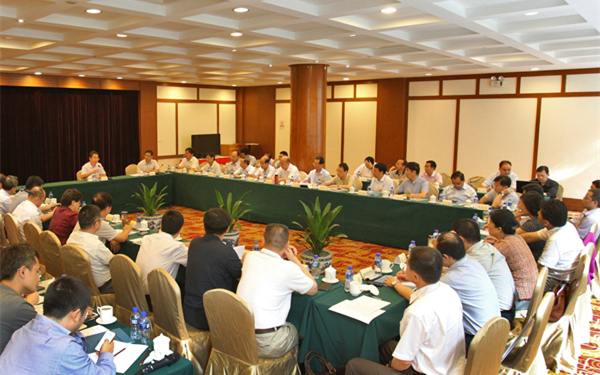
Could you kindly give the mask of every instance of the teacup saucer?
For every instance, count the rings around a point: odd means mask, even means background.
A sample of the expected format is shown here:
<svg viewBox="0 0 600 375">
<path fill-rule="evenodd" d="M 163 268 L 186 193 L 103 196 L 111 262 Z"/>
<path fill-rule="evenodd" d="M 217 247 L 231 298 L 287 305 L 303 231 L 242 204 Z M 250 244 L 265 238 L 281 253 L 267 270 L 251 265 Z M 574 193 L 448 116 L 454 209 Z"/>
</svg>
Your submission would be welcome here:
<svg viewBox="0 0 600 375">
<path fill-rule="evenodd" d="M 340 281 L 336 277 L 335 281 L 330 281 L 324 278 L 323 277 L 323 282 L 330 283 L 330 284 L 334 284 Z"/>
<path fill-rule="evenodd" d="M 382 271 L 383 274 L 388 274 L 393 272 L 393 270 L 391 269 L 387 271 Z"/>
<path fill-rule="evenodd" d="M 100 317 L 96 319 L 96 321 L 98 324 L 105 325 L 109 325 L 115 323 L 117 319 L 116 316 L 112 316 L 114 317 L 109 321 L 104 323 Z"/>
</svg>

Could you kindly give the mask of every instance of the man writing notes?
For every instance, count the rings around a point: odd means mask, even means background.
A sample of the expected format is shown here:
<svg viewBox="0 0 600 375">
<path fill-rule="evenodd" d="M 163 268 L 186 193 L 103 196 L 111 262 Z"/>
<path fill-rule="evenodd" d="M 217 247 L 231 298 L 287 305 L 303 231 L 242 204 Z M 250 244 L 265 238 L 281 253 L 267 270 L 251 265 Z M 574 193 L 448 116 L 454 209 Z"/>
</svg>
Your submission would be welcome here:
<svg viewBox="0 0 600 375">
<path fill-rule="evenodd" d="M 140 161 L 137 166 L 137 171 L 138 173 L 142 173 L 159 172 L 159 166 L 157 161 L 151 158 L 154 156 L 154 152 L 151 150 L 147 150 L 144 155 L 144 160 Z"/>
<path fill-rule="evenodd" d="M 331 180 L 331 176 L 329 172 L 324 169 L 324 158 L 321 156 L 317 156 L 313 163 L 314 168 L 307 176 L 303 182 L 313 184 L 317 184 L 319 181 L 324 182 Z"/>
<path fill-rule="evenodd" d="M 513 189 L 510 188 L 511 184 L 511 180 L 508 176 L 500 175 L 494 179 L 494 185 L 493 190 L 489 191 L 480 201 L 481 204 L 491 203 L 492 208 L 502 208 L 503 203 L 511 204 L 515 206 L 518 204 L 519 198 Z"/>
<path fill-rule="evenodd" d="M 551 198 L 556 198 L 558 192 L 559 184 L 555 181 L 549 178 L 549 168 L 546 166 L 539 166 L 536 171 L 536 178 L 530 182 L 538 182 L 543 187 L 544 195 L 545 195 Z"/>
<path fill-rule="evenodd" d="M 443 183 L 443 179 L 441 174 L 440 174 L 436 171 L 437 165 L 435 161 L 431 160 L 430 160 L 425 163 L 424 169 L 425 169 L 423 173 L 419 176 L 421 177 L 427 181 L 431 183 L 435 183 L 436 182 L 440 185 L 444 184 Z"/>
<path fill-rule="evenodd" d="M 247 176 L 254 173 L 255 172 L 255 168 L 250 165 L 250 163 L 249 159 L 241 159 L 241 166 L 235 171 L 234 172 L 234 177 L 236 178 L 240 178 L 243 176 Z"/>
<path fill-rule="evenodd" d="M 273 166 L 269 164 L 269 160 L 268 156 L 264 155 L 260 160 L 259 167 L 255 169 L 254 173 L 253 173 L 248 176 L 255 178 L 261 178 L 261 177 L 265 179 L 273 177 L 276 172 L 276 170 Z"/>
<path fill-rule="evenodd" d="M 240 151 L 239 155 L 242 160 L 244 159 L 248 159 L 249 160 L 249 164 L 253 167 L 256 167 L 257 163 L 256 157 L 250 154 L 250 149 L 248 148 L 243 148 Z"/>
<path fill-rule="evenodd" d="M 465 177 L 463 173 L 459 171 L 455 171 L 451 176 L 452 184 L 444 189 L 443 194 L 444 199 L 461 204 L 464 204 L 467 199 L 473 201 L 477 195 L 476 191 L 471 187 L 465 183 Z"/>
<path fill-rule="evenodd" d="M 400 184 L 396 190 L 396 193 L 401 194 L 405 194 L 410 191 L 412 198 L 423 199 L 427 198 L 429 190 L 429 183 L 423 178 L 419 177 L 420 167 L 418 163 L 414 162 L 407 163 L 405 172 L 407 178 Z"/>
<path fill-rule="evenodd" d="M 511 183 L 510 188 L 516 191 L 516 182 L 518 179 L 517 175 L 511 171 L 512 167 L 512 163 L 508 160 L 504 160 L 499 163 L 499 171 L 494 173 L 488 177 L 488 179 L 482 183 L 483 187 L 487 188 L 488 192 L 494 188 L 494 183 L 495 179 L 499 176 L 506 176 L 511 179 Z"/>
<path fill-rule="evenodd" d="M 231 155 L 230 156 L 230 162 L 226 163 L 225 168 L 226 166 L 225 174 L 230 174 L 234 173 L 240 168 L 241 164 L 240 160 L 239 159 L 239 152 L 237 151 L 232 151 Z"/>
<path fill-rule="evenodd" d="M 187 148 L 185 151 L 185 155 L 184 159 L 182 159 L 178 167 L 178 169 L 185 169 L 189 168 L 190 171 L 194 171 L 194 172 L 199 170 L 199 164 L 198 159 L 194 156 L 194 152 L 195 153 L 193 148 Z"/>
<path fill-rule="evenodd" d="M 463 375 L 465 360 L 465 343 L 462 323 L 463 313 L 460 298 L 452 288 L 440 281 L 443 265 L 443 258 L 439 251 L 432 248 L 419 246 L 413 249 L 408 259 L 406 271 L 400 271 L 396 277 L 388 277 L 385 281 L 386 285 L 393 288 L 410 302 L 400 322 L 400 342 L 389 341 L 380 347 L 380 359 L 386 363 L 378 364 L 359 358 L 352 359 L 346 366 L 346 375 L 411 375 L 416 374 L 439 375 Z M 409 281 L 416 285 L 416 292 L 399 281 Z"/>
<path fill-rule="evenodd" d="M 373 177 L 373 175 L 372 170 L 375 163 L 374 158 L 369 156 L 365 159 L 363 164 L 362 164 L 354 171 L 354 175 L 358 177 L 362 177 L 369 178 Z"/>
<path fill-rule="evenodd" d="M 223 174 L 222 168 L 220 164 L 216 162 L 214 153 L 211 152 L 206 155 L 207 163 L 207 164 L 202 167 L 201 170 L 202 172 L 213 173 L 215 177 L 216 176 L 222 176 Z"/>
<path fill-rule="evenodd" d="M 348 173 L 349 169 L 348 165 L 345 163 L 341 163 L 337 168 L 337 175 L 332 179 L 328 181 L 321 181 L 325 186 L 334 187 L 345 189 L 349 189 L 350 187 L 354 186 L 354 177 Z"/>
<path fill-rule="evenodd" d="M 89 154 L 89 162 L 83 165 L 81 171 L 81 178 L 86 179 L 96 173 L 97 178 L 106 176 L 106 173 L 103 167 L 99 162 L 99 153 L 96 151 L 91 151 Z"/>
<path fill-rule="evenodd" d="M 293 181 L 300 181 L 300 176 L 298 168 L 292 164 L 289 157 L 283 156 L 280 161 L 281 167 L 276 171 L 275 175 L 277 175 L 279 181 L 288 181 L 293 179 Z"/>
<path fill-rule="evenodd" d="M 380 193 L 384 191 L 393 192 L 394 186 L 394 182 L 390 177 L 386 175 L 387 165 L 383 163 L 376 163 L 372 170 L 373 176 L 370 186 L 372 192 L 376 192 Z"/>
<path fill-rule="evenodd" d="M 289 229 L 285 225 L 277 224 L 269 224 L 266 228 L 262 242 L 264 248 L 259 252 L 251 252 L 246 255 L 242 269 L 242 276 L 237 291 L 237 295 L 249 304 L 254 314 L 257 346 L 259 358 L 276 358 L 281 357 L 298 345 L 298 333 L 294 325 L 286 321 L 290 309 L 292 293 L 297 292 L 301 294 L 312 295 L 317 293 L 317 284 L 309 272 L 300 262 L 297 257 L 297 250 L 289 244 Z"/>
</svg>

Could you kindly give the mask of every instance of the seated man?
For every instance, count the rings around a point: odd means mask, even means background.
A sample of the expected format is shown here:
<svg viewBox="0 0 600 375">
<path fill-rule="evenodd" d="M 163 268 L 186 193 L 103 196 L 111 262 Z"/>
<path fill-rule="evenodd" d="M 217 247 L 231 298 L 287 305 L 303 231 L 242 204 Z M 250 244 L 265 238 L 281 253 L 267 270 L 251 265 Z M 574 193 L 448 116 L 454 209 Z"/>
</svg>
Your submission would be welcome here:
<svg viewBox="0 0 600 375">
<path fill-rule="evenodd" d="M 600 189 L 600 179 L 596 180 L 595 179 L 592 183 L 590 188 L 593 189 Z"/>
<path fill-rule="evenodd" d="M 106 241 L 110 241 L 111 250 L 115 253 L 120 250 L 120 244 L 127 240 L 132 228 L 129 224 L 125 225 L 120 233 L 115 230 L 108 222 L 104 220 L 111 212 L 113 204 L 113 198 L 108 192 L 100 192 L 94 195 L 92 203 L 100 209 L 100 214 L 102 219 L 100 229 L 95 233 L 99 238 L 102 243 L 106 243 Z M 78 231 L 81 227 L 79 222 L 72 231 Z"/>
<path fill-rule="evenodd" d="M 396 190 L 396 193 L 401 194 L 405 194 L 410 191 L 412 198 L 423 199 L 428 198 L 429 187 L 429 183 L 425 180 L 419 176 L 420 168 L 419 164 L 415 162 L 409 162 L 406 166 L 405 173 L 407 178 L 400 184 Z"/>
<path fill-rule="evenodd" d="M 401 374 L 405 375 L 422 374 L 463 375 L 465 363 L 465 344 L 462 324 L 463 314 L 460 299 L 456 292 L 440 281 L 443 265 L 443 258 L 438 250 L 420 246 L 413 249 L 408 259 L 405 271 L 400 271 L 396 277 L 388 277 L 384 282 L 410 301 L 400 323 L 400 342 L 390 341 L 380 347 L 380 358 L 387 363 L 378 364 L 359 358 L 352 359 L 346 366 L 346 375 L 364 375 L 377 374 L 384 375 Z M 416 285 L 416 292 L 404 285 L 398 281 L 409 281 Z M 384 366 L 389 363 L 389 367 Z"/>
<path fill-rule="evenodd" d="M 62 245 L 64 245 L 77 224 L 78 220 L 78 212 L 82 202 L 83 196 L 79 190 L 75 189 L 68 189 L 63 194 L 61 198 L 61 207 L 56 208 L 48 229 L 58 237 Z"/>
<path fill-rule="evenodd" d="M 499 299 L 493 284 L 485 270 L 477 261 L 467 258 L 464 243 L 456 233 L 444 232 L 437 238 L 435 246 L 441 252 L 444 259 L 444 267 L 448 268 L 440 280 L 455 290 L 459 296 L 463 307 L 463 322 L 467 352 L 474 336 L 491 318 L 500 317 Z"/>
<path fill-rule="evenodd" d="M 5 178 L 1 185 L 2 189 L 0 191 L 0 219 L 7 213 L 11 213 L 10 209 L 12 202 L 11 195 L 15 194 L 18 184 L 18 180 L 16 176 L 9 176 L 11 175 L 5 177 Z"/>
<path fill-rule="evenodd" d="M 6 247 L 0 254 L 0 270 L 1 274 L 0 289 L 0 355 L 3 352 L 13 333 L 33 319 L 37 314 L 33 306 L 39 302 L 39 296 L 36 290 L 39 279 L 38 273 L 40 269 L 38 252 L 30 244 L 19 244 Z"/>
<path fill-rule="evenodd" d="M 13 198 L 10 207 L 9 213 L 13 213 L 20 204 L 24 201 L 28 199 L 29 192 L 36 187 L 43 188 L 44 181 L 40 177 L 32 175 L 33 176 L 29 176 L 26 182 L 25 189 L 17 193 Z M 44 214 L 43 212 L 51 211 L 55 207 L 59 205 L 58 203 L 56 204 L 44 205 L 40 206 L 42 222 L 49 220 L 52 216 L 52 212 Z"/>
<path fill-rule="evenodd" d="M 542 187 L 545 195 L 551 198 L 556 198 L 558 191 L 559 185 L 556 181 L 549 179 L 549 168 L 546 166 L 539 166 L 536 171 L 536 179 L 530 181 L 539 183 Z"/>
<path fill-rule="evenodd" d="M 546 228 L 536 232 L 527 232 L 519 234 L 529 243 L 541 240 L 546 240 L 546 244 L 543 252 L 538 261 L 538 269 L 544 266 L 548 268 L 548 278 L 546 284 L 545 292 L 552 291 L 554 287 L 563 281 L 567 282 L 570 281 L 577 267 L 580 255 L 584 247 L 581 239 L 575 227 L 568 220 L 568 210 L 565 204 L 561 201 L 554 199 L 550 199 L 542 204 L 539 214 L 538 219 Z"/>
<path fill-rule="evenodd" d="M 44 315 L 36 315 L 34 319 L 20 329 L 15 332 L 0 359 L 0 367 L 3 373 L 11 374 L 36 375 L 75 374 L 96 375 L 116 375 L 116 367 L 114 363 L 114 342 L 105 341 L 100 349 L 97 363 L 94 363 L 86 353 L 86 343 L 85 338 L 79 331 L 87 316 L 87 308 L 91 302 L 91 296 L 90 292 L 83 282 L 73 277 L 65 277 L 58 279 L 49 286 L 43 303 Z"/>
<path fill-rule="evenodd" d="M 154 156 L 154 152 L 151 150 L 147 150 L 144 155 L 144 160 L 140 161 L 137 165 L 137 171 L 138 173 L 142 173 L 159 172 L 160 170 L 159 166 L 157 161 L 151 158 Z"/>
<path fill-rule="evenodd" d="M 383 191 L 387 191 L 393 194 L 394 184 L 393 180 L 386 174 L 387 169 L 387 165 L 383 163 L 376 163 L 372 170 L 373 176 L 370 186 L 372 192 L 382 193 Z"/>
<path fill-rule="evenodd" d="M 256 157 L 252 156 L 250 153 L 250 149 L 248 148 L 242 148 L 242 150 L 240 150 L 239 155 L 241 159 L 248 159 L 252 167 L 256 167 L 257 163 L 257 161 Z"/>
<path fill-rule="evenodd" d="M 582 214 L 579 218 L 572 221 L 576 228 L 581 239 L 584 239 L 592 227 L 593 223 L 600 225 L 600 189 L 590 189 L 588 191 L 583 199 L 583 204 L 584 210 Z M 600 229 L 595 236 L 595 241 L 597 241 L 600 234 Z"/>
<path fill-rule="evenodd" d="M 286 321 L 290 309 L 292 293 L 297 292 L 301 294 L 316 295 L 318 286 L 308 270 L 301 264 L 297 257 L 297 250 L 289 244 L 289 229 L 285 225 L 277 224 L 269 224 L 266 228 L 262 242 L 263 248 L 260 252 L 250 252 L 245 258 L 242 270 L 242 276 L 237 291 L 237 295 L 250 305 L 254 314 L 257 345 L 259 358 L 276 358 L 281 357 L 298 345 L 298 333 L 294 325 Z"/>
<path fill-rule="evenodd" d="M 374 158 L 369 156 L 364 161 L 364 163 L 359 166 L 354 172 L 354 176 L 359 177 L 370 178 L 374 177 L 373 176 L 372 170 L 375 163 Z"/>
<path fill-rule="evenodd" d="M 489 191 L 480 201 L 481 204 L 491 204 L 492 208 L 502 208 L 503 203 L 512 204 L 515 208 L 518 203 L 519 198 L 513 189 L 510 188 L 511 184 L 511 180 L 509 177 L 501 175 L 502 176 L 497 176 L 494 180 L 494 186 L 493 190 Z"/>
<path fill-rule="evenodd" d="M 499 176 L 506 176 L 510 178 L 512 182 L 510 186 L 512 189 L 516 191 L 516 181 L 518 180 L 518 176 L 515 173 L 511 172 L 512 167 L 512 163 L 508 160 L 504 160 L 499 163 L 499 171 L 494 173 L 490 176 L 489 176 L 487 180 L 482 183 L 482 187 L 485 187 L 489 191 L 493 189 L 495 179 Z"/>
<path fill-rule="evenodd" d="M 515 312 L 514 308 L 516 287 L 509 267 L 504 256 L 493 246 L 489 243 L 481 240 L 479 225 L 473 219 L 458 219 L 452 226 L 452 231 L 459 235 L 463 242 L 466 249 L 466 254 L 467 258 L 477 261 L 486 271 L 495 289 L 499 299 L 499 304 L 501 316 L 511 322 L 514 318 Z"/>
<path fill-rule="evenodd" d="M 266 179 L 274 176 L 276 172 L 276 170 L 273 166 L 269 164 L 268 157 L 268 156 L 264 155 L 260 160 L 259 167 L 258 167 L 253 171 L 255 172 L 251 174 L 248 176 L 255 178 L 260 178 L 262 177 Z"/>
<path fill-rule="evenodd" d="M 92 272 L 95 283 L 102 294 L 108 294 L 113 293 L 113 286 L 109 266 L 109 262 L 114 255 L 99 239 L 96 233 L 100 230 L 102 221 L 100 209 L 96 206 L 91 204 L 83 207 L 79 210 L 78 217 L 80 229 L 72 232 L 66 244 L 72 244 L 78 246 L 88 255 L 91 265 Z"/>
<path fill-rule="evenodd" d="M 324 182 L 331 180 L 331 176 L 329 172 L 324 169 L 324 158 L 321 156 L 317 156 L 313 163 L 314 168 L 307 176 L 303 182 L 313 184 L 317 184 L 319 181 Z"/>
<path fill-rule="evenodd" d="M 349 189 L 349 188 L 354 186 L 354 177 L 348 173 L 349 169 L 348 165 L 345 163 L 341 163 L 337 168 L 337 174 L 334 178 L 327 181 L 321 181 L 325 186 L 334 187 L 345 189 Z"/>
<path fill-rule="evenodd" d="M 46 197 L 45 191 L 39 187 L 34 187 L 29 194 L 28 199 L 21 203 L 13 213 L 14 218 L 18 223 L 21 235 L 24 241 L 27 241 L 23 229 L 24 223 L 31 222 L 43 230 L 41 212 L 39 209 Z"/>
<path fill-rule="evenodd" d="M 225 166 L 226 168 L 225 173 L 227 174 L 231 174 L 236 172 L 241 166 L 241 164 L 238 151 L 232 151 L 231 155 L 230 156 L 230 160 Z"/>
<path fill-rule="evenodd" d="M 161 231 L 155 234 L 144 236 L 136 260 L 136 264 L 140 267 L 144 289 L 148 299 L 149 292 L 147 276 L 153 269 L 162 268 L 176 280 L 180 265 L 187 266 L 188 258 L 188 249 L 185 243 L 175 240 L 179 235 L 184 222 L 184 217 L 180 212 L 173 210 L 169 210 L 163 215 L 161 225 Z"/>
<path fill-rule="evenodd" d="M 213 173 L 215 177 L 216 176 L 222 176 L 223 174 L 222 168 L 220 164 L 215 160 L 215 154 L 211 152 L 206 155 L 207 163 L 207 164 L 202 167 L 201 170 L 202 172 Z"/>
<path fill-rule="evenodd" d="M 431 183 L 435 183 L 436 181 L 440 186 L 443 185 L 443 176 L 436 171 L 437 166 L 436 162 L 432 160 L 428 160 L 425 164 L 424 169 L 425 169 L 423 173 L 421 173 L 420 177 Z"/>
<path fill-rule="evenodd" d="M 280 159 L 281 168 L 277 169 L 275 174 L 280 182 L 283 181 L 289 181 L 293 179 L 293 181 L 300 181 L 300 176 L 298 168 L 292 164 L 290 158 L 285 156 Z"/>
<path fill-rule="evenodd" d="M 533 192 L 537 193 L 543 197 L 544 197 L 544 190 L 542 186 L 540 184 L 536 183 L 531 183 L 527 184 L 522 188 L 523 192 L 522 194 L 526 194 L 528 192 Z"/>
<path fill-rule="evenodd" d="M 405 173 L 405 169 L 407 162 L 403 159 L 399 159 L 394 166 L 391 167 L 389 173 L 390 171 L 390 176 L 393 180 L 397 180 L 401 183 L 406 177 Z"/>
<path fill-rule="evenodd" d="M 272 164 L 275 169 L 277 169 L 281 167 L 281 163 L 280 162 L 283 157 L 289 157 L 287 151 L 281 151 L 278 156 L 276 160 L 273 160 L 273 164 Z"/>
<path fill-rule="evenodd" d="M 198 160 L 194 155 L 195 152 L 193 148 L 189 147 L 185 149 L 185 157 L 183 158 L 178 166 L 178 170 L 180 169 L 184 169 L 195 172 L 199 170 L 199 164 Z"/>
<path fill-rule="evenodd" d="M 82 179 L 86 179 L 91 176 L 95 174 L 96 178 L 98 178 L 106 176 L 106 173 L 103 167 L 99 162 L 99 153 L 96 151 L 91 151 L 89 154 L 89 162 L 83 165 L 81 170 L 81 174 L 80 176 Z"/>
<path fill-rule="evenodd" d="M 464 204 L 466 200 L 470 200 L 473 202 L 477 196 L 477 192 L 470 186 L 465 183 L 465 177 L 463 173 L 459 171 L 455 171 L 451 176 L 452 184 L 446 187 L 443 191 L 443 199 L 452 201 L 457 203 Z"/>
<path fill-rule="evenodd" d="M 204 221 L 205 235 L 194 239 L 190 244 L 186 277 L 186 292 L 183 304 L 185 322 L 200 330 L 210 330 L 204 309 L 203 298 L 204 293 L 210 290 L 220 288 L 235 292 L 239 280 L 242 274 L 242 263 L 233 248 L 223 243 L 222 241 L 231 224 L 231 218 L 225 210 L 218 208 L 211 208 L 204 214 Z"/>
<path fill-rule="evenodd" d="M 249 159 L 241 159 L 241 166 L 235 171 L 234 172 L 234 177 L 236 178 L 240 178 L 243 176 L 247 176 L 252 174 L 255 172 L 255 168 L 250 165 L 250 163 Z"/>
</svg>

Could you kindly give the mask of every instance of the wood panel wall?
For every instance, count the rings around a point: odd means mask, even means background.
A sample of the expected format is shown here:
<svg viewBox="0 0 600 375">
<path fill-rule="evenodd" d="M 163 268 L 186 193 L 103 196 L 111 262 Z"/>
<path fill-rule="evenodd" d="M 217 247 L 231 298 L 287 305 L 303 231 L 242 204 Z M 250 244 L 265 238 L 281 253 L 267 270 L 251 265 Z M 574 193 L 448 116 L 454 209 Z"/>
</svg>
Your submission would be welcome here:
<svg viewBox="0 0 600 375">
<path fill-rule="evenodd" d="M 402 78 L 396 79 L 383 79 L 378 81 L 377 104 L 376 150 L 375 161 L 386 163 L 389 167 L 395 164 L 398 159 L 406 157 L 407 135 L 408 90 L 408 79 Z"/>
<path fill-rule="evenodd" d="M 275 114 L 276 92 L 276 86 L 261 86 L 259 87 L 246 87 L 237 89 L 236 98 L 237 103 L 236 108 L 236 139 L 238 143 L 258 143 L 259 145 L 252 148 L 252 153 L 258 158 L 268 152 L 275 153 L 275 125 L 276 119 Z"/>
<path fill-rule="evenodd" d="M 146 150 L 153 150 L 156 156 L 157 155 L 158 143 L 157 120 L 157 82 L 140 81 L 140 85 L 139 106 L 139 138 L 140 156 L 142 159 Z"/>
</svg>

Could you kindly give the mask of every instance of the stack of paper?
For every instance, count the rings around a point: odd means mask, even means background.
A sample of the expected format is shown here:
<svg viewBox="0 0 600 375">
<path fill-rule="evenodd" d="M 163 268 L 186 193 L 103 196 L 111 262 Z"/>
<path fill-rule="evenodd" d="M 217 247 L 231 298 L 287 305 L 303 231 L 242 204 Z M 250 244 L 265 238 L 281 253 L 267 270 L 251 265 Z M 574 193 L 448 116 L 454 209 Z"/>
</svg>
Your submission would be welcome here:
<svg viewBox="0 0 600 375">
<path fill-rule="evenodd" d="M 114 349 L 113 353 L 115 354 L 114 361 L 118 373 L 125 373 L 134 363 L 140 357 L 147 347 L 146 345 L 133 344 L 120 342 L 115 340 L 114 343 Z M 93 362 L 97 363 L 98 359 L 98 355 L 94 353 L 87 354 Z"/>
<path fill-rule="evenodd" d="M 360 321 L 366 324 L 368 324 L 374 319 L 384 313 L 383 308 L 391 303 L 366 296 L 363 296 L 354 300 L 345 300 L 329 308 L 329 310 L 349 317 Z"/>
</svg>

